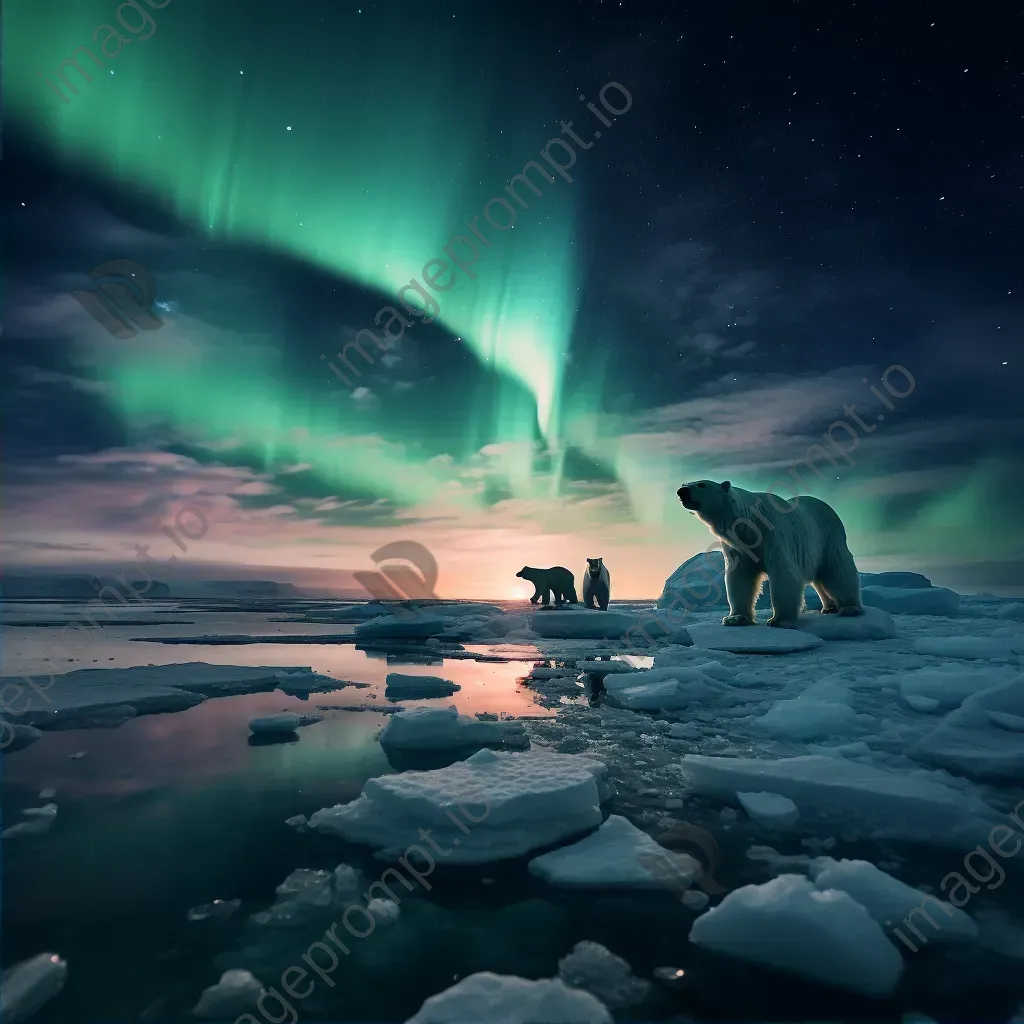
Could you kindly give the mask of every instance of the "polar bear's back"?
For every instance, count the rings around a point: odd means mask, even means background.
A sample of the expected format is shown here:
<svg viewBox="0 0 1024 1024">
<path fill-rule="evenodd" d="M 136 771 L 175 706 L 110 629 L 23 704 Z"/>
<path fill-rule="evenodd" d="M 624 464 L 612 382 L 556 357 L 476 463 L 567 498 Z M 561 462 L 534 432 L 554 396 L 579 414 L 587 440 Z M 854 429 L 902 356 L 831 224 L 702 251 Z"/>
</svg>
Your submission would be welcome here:
<svg viewBox="0 0 1024 1024">
<path fill-rule="evenodd" d="M 764 548 L 766 569 L 774 551 L 783 552 L 795 561 L 805 574 L 807 579 L 811 579 L 823 563 L 848 553 L 846 530 L 838 514 L 828 503 L 809 495 L 797 496 L 790 500 L 765 492 L 749 492 L 734 488 L 734 501 L 740 513 L 754 522 L 770 523 L 774 530 L 765 525 L 763 533 L 766 537 L 770 532 L 774 541 Z"/>
</svg>

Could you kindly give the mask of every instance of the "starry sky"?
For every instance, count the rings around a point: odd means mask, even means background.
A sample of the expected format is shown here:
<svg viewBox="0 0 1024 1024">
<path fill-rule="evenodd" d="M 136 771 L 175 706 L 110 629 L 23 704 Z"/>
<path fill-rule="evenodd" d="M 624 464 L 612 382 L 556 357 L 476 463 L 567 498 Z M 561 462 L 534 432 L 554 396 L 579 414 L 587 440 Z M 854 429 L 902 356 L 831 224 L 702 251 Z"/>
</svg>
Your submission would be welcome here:
<svg viewBox="0 0 1024 1024">
<path fill-rule="evenodd" d="M 1004 9 L 964 19 L 931 4 L 575 2 L 290 5 L 261 0 L 14 1 L 7 9 L 5 172 L 9 268 L 0 382 L 4 420 L 4 570 L 110 572 L 150 544 L 158 578 L 275 578 L 318 593 L 343 592 L 385 542 L 417 541 L 437 558 L 439 595 L 491 599 L 529 595 L 514 574 L 524 564 L 583 569 L 586 557 L 604 556 L 617 598 L 656 597 L 667 575 L 712 539 L 674 497 L 681 481 L 710 477 L 755 490 L 817 494 L 840 511 L 861 570 L 912 569 L 963 592 L 1024 593 L 1021 373 L 1024 62 L 1017 52 L 1024 14 Z M 88 271 L 109 260 L 133 260 L 154 282 L 151 329 L 108 331 L 72 293 L 99 288 Z M 164 526 L 198 508 L 210 526 L 172 567 Z"/>
</svg>

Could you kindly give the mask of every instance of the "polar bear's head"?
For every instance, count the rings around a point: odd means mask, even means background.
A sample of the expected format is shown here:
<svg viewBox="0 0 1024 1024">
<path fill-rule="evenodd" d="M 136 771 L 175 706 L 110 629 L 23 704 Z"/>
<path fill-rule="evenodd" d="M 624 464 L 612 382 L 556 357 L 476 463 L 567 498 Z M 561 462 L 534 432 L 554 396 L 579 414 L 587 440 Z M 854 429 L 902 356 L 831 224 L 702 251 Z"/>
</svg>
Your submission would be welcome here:
<svg viewBox="0 0 1024 1024">
<path fill-rule="evenodd" d="M 690 511 L 707 524 L 712 526 L 729 521 L 733 517 L 729 492 L 732 484 L 728 480 L 721 483 L 710 480 L 699 480 L 683 484 L 676 492 L 684 508 Z"/>
</svg>

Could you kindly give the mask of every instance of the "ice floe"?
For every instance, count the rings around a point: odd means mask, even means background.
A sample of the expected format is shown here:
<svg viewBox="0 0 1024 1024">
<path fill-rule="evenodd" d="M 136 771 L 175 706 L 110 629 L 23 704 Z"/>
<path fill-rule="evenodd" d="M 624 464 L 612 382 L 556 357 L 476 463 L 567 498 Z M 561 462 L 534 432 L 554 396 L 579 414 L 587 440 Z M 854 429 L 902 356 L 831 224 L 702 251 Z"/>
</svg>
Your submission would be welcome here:
<svg viewBox="0 0 1024 1024">
<path fill-rule="evenodd" d="M 559 960 L 558 978 L 573 988 L 589 992 L 610 1010 L 620 1010 L 639 1005 L 647 999 L 652 989 L 651 983 L 636 976 L 627 961 L 615 955 L 605 947 L 593 941 L 585 940 L 576 944 L 571 953 Z"/>
<path fill-rule="evenodd" d="M 390 699 L 419 699 L 448 696 L 460 690 L 461 686 L 443 678 L 435 676 L 398 673 L 388 673 L 386 679 L 386 696 Z"/>
<path fill-rule="evenodd" d="M 987 637 L 919 637 L 915 639 L 913 646 L 915 653 L 972 660 L 997 659 L 1006 659 L 1012 656 L 1011 641 Z"/>
<path fill-rule="evenodd" d="M 665 889 L 667 876 L 688 882 L 698 877 L 702 867 L 692 856 L 670 852 L 622 816 L 612 814 L 594 833 L 577 842 L 542 855 L 529 862 L 529 873 L 557 887 L 588 889 Z"/>
<path fill-rule="evenodd" d="M 681 770 L 688 780 L 692 792 L 732 801 L 738 791 L 769 790 L 795 801 L 804 820 L 857 831 L 865 837 L 917 841 L 959 850 L 968 849 L 987 839 L 988 831 L 1000 820 L 997 812 L 978 798 L 958 792 L 927 771 L 912 773 L 886 770 L 836 757 L 813 754 L 775 760 L 715 757 L 689 753 L 682 759 Z"/>
<path fill-rule="evenodd" d="M 902 882 L 865 860 L 838 860 L 828 857 L 820 857 L 811 862 L 809 873 L 818 890 L 836 889 L 844 892 L 865 908 L 875 921 L 890 931 L 894 928 L 915 929 L 921 926 L 921 920 L 930 923 L 926 941 L 949 942 L 971 940 L 978 936 L 978 926 L 968 914 L 944 900 L 927 894 Z"/>
<path fill-rule="evenodd" d="M 0 677 L 0 692 L 9 684 L 20 686 L 30 704 L 19 716 L 20 722 L 44 729 L 55 727 L 109 725 L 112 711 L 115 718 L 131 717 L 128 713 L 141 715 L 184 710 L 210 697 L 273 690 L 282 679 L 282 672 L 288 678 L 320 679 L 308 668 L 229 666 L 200 663 L 175 664 L 114 669 L 82 669 L 36 682 L 41 694 L 23 685 L 18 677 Z"/>
<path fill-rule="evenodd" d="M 481 721 L 471 716 L 460 715 L 456 706 L 445 708 L 419 707 L 392 716 L 377 738 L 383 747 L 405 750 L 426 750 L 433 751 L 491 746 L 521 749 L 529 747 L 529 739 L 521 722 L 512 721 Z"/>
<path fill-rule="evenodd" d="M 424 833 L 437 835 L 435 842 L 451 849 L 444 856 L 444 864 L 482 863 L 516 857 L 593 829 L 602 822 L 601 802 L 609 796 L 603 763 L 581 756 L 543 752 L 497 752 L 485 749 L 464 760 L 440 769 L 384 776 L 366 781 L 360 796 L 350 803 L 318 810 L 309 818 L 309 828 L 375 848 L 379 857 L 392 860 L 415 845 L 421 856 L 432 856 L 416 840 Z"/>
<path fill-rule="evenodd" d="M 863 604 L 894 614 L 903 614 L 953 616 L 957 615 L 960 601 L 959 595 L 952 591 L 942 587 L 914 588 L 871 585 L 863 587 L 861 593 Z"/>
<path fill-rule="evenodd" d="M 411 611 L 398 615 L 388 615 L 372 618 L 355 626 L 354 635 L 361 640 L 384 639 L 422 639 L 437 636 L 444 633 L 449 624 L 444 618 L 436 614 Z"/>
<path fill-rule="evenodd" d="M 9 827 L 0 832 L 0 838 L 7 839 L 30 835 L 40 835 L 49 832 L 55 823 L 58 811 L 57 805 L 53 803 L 48 803 L 41 807 L 23 809 L 22 814 L 29 819 Z"/>
<path fill-rule="evenodd" d="M 904 968 L 902 957 L 867 911 L 847 894 L 838 890 L 819 891 L 807 878 L 799 875 L 782 875 L 761 885 L 748 885 L 727 894 L 720 904 L 695 919 L 689 936 L 692 942 L 713 952 L 875 998 L 886 997 L 896 990 Z"/>
<path fill-rule="evenodd" d="M 961 706 L 944 717 L 929 734 L 919 741 L 914 753 L 916 757 L 974 779 L 1006 783 L 1020 783 L 1024 776 L 1024 676 L 1019 673 L 1014 679 L 976 693 L 966 698 Z"/>
<path fill-rule="evenodd" d="M 764 792 L 737 792 L 736 796 L 744 810 L 754 822 L 765 827 L 779 829 L 790 829 L 799 821 L 799 810 L 793 801 L 776 793 Z"/>
<path fill-rule="evenodd" d="M 225 970 L 216 984 L 206 987 L 192 1011 L 196 1017 L 214 1020 L 229 1019 L 245 1013 L 254 1007 L 264 990 L 263 986 L 249 971 L 240 969 Z"/>
<path fill-rule="evenodd" d="M 427 999 L 419 1011 L 405 1024 L 551 1024 L 613 1024 L 613 1019 L 607 1008 L 591 993 L 566 985 L 561 979 L 542 979 L 537 981 L 485 972 L 480 972 L 463 979 L 444 991 Z"/>
<path fill-rule="evenodd" d="M 292 712 L 282 712 L 270 715 L 255 718 L 249 721 L 249 729 L 255 735 L 277 735 L 294 733 L 298 728 L 314 724 L 323 720 L 323 715 L 302 715 Z"/>
<path fill-rule="evenodd" d="M 892 617 L 886 610 L 867 606 L 863 610 L 864 614 L 857 616 L 844 616 L 836 614 L 806 613 L 799 617 L 798 624 L 800 629 L 827 641 L 870 641 L 894 639 L 897 635 L 897 627 Z"/>
<path fill-rule="evenodd" d="M 45 952 L 19 962 L 4 971 L 0 979 L 0 1019 L 6 1024 L 21 1024 L 28 1020 L 61 991 L 66 981 L 68 970 L 67 964 L 58 954 Z"/>
<path fill-rule="evenodd" d="M 709 624 L 689 626 L 688 632 L 696 647 L 711 650 L 750 654 L 785 654 L 811 650 L 821 646 L 822 638 L 801 630 L 772 628 L 763 625 L 739 627 Z"/>
</svg>

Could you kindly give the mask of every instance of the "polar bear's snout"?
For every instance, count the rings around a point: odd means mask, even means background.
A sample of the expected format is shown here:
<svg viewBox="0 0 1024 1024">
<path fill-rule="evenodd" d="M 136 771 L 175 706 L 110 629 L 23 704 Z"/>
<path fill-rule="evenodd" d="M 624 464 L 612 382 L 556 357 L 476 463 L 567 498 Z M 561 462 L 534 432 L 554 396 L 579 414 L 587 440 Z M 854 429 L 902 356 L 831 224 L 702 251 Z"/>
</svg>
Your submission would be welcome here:
<svg viewBox="0 0 1024 1024">
<path fill-rule="evenodd" d="M 684 485 L 677 490 L 677 494 L 683 506 L 692 511 L 697 510 L 701 507 L 692 494 L 691 488 Z"/>
</svg>

